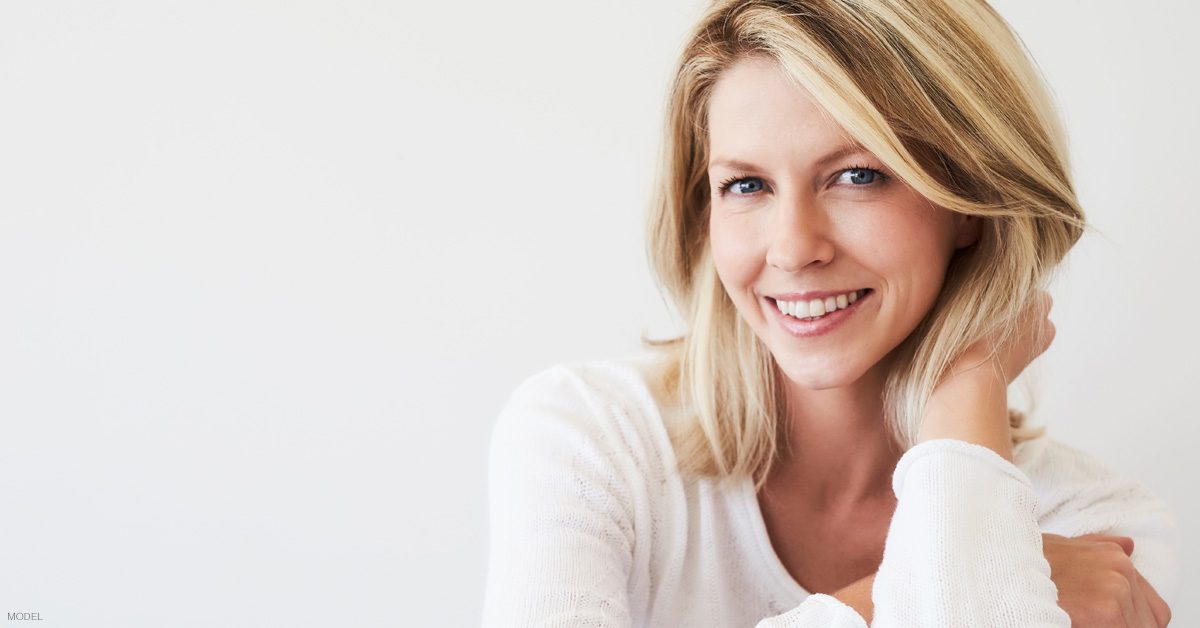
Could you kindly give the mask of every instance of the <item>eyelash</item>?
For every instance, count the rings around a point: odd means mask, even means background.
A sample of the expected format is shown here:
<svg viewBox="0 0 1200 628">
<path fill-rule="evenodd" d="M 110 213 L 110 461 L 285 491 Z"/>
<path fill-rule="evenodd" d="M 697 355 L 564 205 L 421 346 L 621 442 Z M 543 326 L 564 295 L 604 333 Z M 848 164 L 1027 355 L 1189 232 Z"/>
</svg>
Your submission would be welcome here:
<svg viewBox="0 0 1200 628">
<path fill-rule="evenodd" d="M 837 171 L 838 176 L 848 171 L 859 170 L 869 171 L 875 173 L 877 180 L 871 183 L 851 187 L 858 187 L 862 188 L 875 187 L 885 184 L 892 177 L 877 169 L 863 165 L 861 166 L 854 166 Z M 722 197 L 727 194 L 730 186 L 734 183 L 747 179 L 754 179 L 755 177 L 744 175 L 736 175 L 721 182 L 717 190 Z"/>
</svg>

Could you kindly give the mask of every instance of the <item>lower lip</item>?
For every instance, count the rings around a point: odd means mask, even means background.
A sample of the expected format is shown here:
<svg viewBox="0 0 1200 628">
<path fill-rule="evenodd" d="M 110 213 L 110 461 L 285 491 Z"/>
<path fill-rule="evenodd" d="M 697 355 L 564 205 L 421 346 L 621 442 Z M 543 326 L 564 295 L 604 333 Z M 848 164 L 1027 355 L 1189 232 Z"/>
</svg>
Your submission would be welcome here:
<svg viewBox="0 0 1200 628">
<path fill-rule="evenodd" d="M 828 314 L 818 319 L 811 321 L 805 321 L 787 315 L 780 311 L 773 299 L 766 299 L 768 305 L 775 315 L 781 326 L 790 334 L 797 337 L 817 337 L 831 332 L 839 327 L 850 317 L 854 314 L 862 303 L 873 296 L 874 290 L 868 292 L 847 307 Z"/>
</svg>

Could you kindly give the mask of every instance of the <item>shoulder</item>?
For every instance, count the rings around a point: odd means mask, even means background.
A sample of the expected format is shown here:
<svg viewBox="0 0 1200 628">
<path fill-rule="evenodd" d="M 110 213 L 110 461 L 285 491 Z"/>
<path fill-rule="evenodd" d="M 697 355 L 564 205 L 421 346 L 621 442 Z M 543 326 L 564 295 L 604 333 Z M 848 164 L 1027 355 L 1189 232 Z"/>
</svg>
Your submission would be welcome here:
<svg viewBox="0 0 1200 628">
<path fill-rule="evenodd" d="M 547 367 L 528 376 L 517 385 L 508 401 L 533 397 L 547 399 L 569 399 L 580 402 L 595 403 L 617 402 L 647 406 L 656 405 L 648 382 L 659 362 L 659 357 L 652 355 L 640 355 L 613 359 L 566 362 Z"/>
<path fill-rule="evenodd" d="M 1014 464 L 1028 476 L 1034 486 L 1046 489 L 1054 487 L 1096 485 L 1110 485 L 1134 486 L 1133 482 L 1120 477 L 1111 467 L 1092 454 L 1048 435 L 1044 435 L 1018 444 L 1014 449 Z"/>
<path fill-rule="evenodd" d="M 674 462 L 659 403 L 651 383 L 660 363 L 656 355 L 640 355 L 626 358 L 561 363 L 541 370 L 527 377 L 513 390 L 498 416 L 492 433 L 492 456 L 496 457 L 505 451 L 524 456 L 552 456 L 562 464 L 579 465 L 581 459 L 658 475 Z"/>
<path fill-rule="evenodd" d="M 1031 481 L 1056 479 L 1061 480 L 1075 480 L 1107 476 L 1112 473 L 1098 458 L 1080 449 L 1071 446 L 1047 434 L 1017 444 L 1014 448 L 1013 463 L 1030 477 Z"/>
<path fill-rule="evenodd" d="M 1014 451 L 1014 464 L 1028 476 L 1039 503 L 1039 517 L 1047 527 L 1055 527 L 1054 532 L 1068 536 L 1074 536 L 1108 530 L 1133 516 L 1142 515 L 1156 515 L 1166 519 L 1171 519 L 1171 511 L 1164 501 L 1156 497 L 1141 483 L 1120 473 L 1091 453 L 1049 436 L 1045 435 L 1019 444 Z"/>
</svg>

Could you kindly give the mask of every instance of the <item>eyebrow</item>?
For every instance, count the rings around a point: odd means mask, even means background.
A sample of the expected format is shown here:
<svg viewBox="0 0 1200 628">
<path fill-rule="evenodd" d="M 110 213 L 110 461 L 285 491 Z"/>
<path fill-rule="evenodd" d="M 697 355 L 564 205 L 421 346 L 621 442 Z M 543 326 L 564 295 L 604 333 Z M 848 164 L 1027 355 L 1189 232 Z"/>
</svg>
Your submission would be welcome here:
<svg viewBox="0 0 1200 628">
<path fill-rule="evenodd" d="M 860 144 L 852 142 L 841 146 L 818 159 L 813 164 L 818 167 L 822 167 L 831 162 L 836 161 L 857 153 L 868 152 L 866 148 Z M 760 168 L 752 163 L 730 158 L 719 157 L 710 162 L 709 169 L 718 166 L 728 167 L 737 170 L 759 170 Z"/>
</svg>

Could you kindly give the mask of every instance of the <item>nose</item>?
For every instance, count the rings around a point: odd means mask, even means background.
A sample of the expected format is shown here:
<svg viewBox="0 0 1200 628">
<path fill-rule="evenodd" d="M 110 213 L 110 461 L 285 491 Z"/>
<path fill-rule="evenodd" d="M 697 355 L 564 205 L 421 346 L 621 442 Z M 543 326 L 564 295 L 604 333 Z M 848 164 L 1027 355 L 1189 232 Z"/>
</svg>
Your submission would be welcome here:
<svg viewBox="0 0 1200 628">
<path fill-rule="evenodd" d="M 820 265 L 828 264 L 833 259 L 835 248 L 832 238 L 832 226 L 826 212 L 810 197 L 800 199 L 798 195 L 786 200 L 782 195 L 777 197 L 781 202 L 773 210 L 775 214 L 766 262 L 772 266 L 788 272 L 794 272 L 813 264 Z"/>
</svg>

